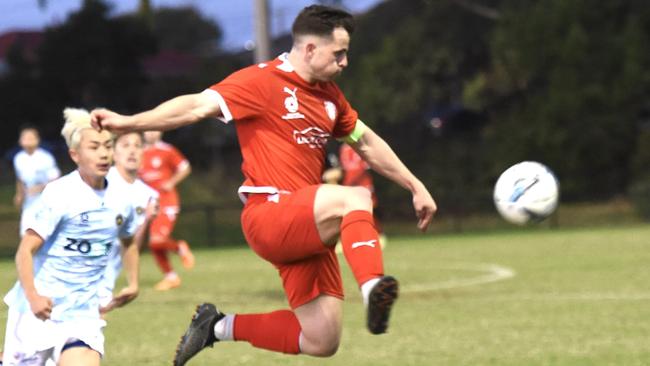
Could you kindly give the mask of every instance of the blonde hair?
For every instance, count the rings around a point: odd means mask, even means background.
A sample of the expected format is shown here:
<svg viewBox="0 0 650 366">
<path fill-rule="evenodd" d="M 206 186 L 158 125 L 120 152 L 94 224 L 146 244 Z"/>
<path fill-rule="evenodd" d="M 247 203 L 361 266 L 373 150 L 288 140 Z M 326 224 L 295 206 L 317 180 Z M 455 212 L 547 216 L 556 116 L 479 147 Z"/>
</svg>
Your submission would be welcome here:
<svg viewBox="0 0 650 366">
<path fill-rule="evenodd" d="M 61 131 L 61 134 L 64 138 L 68 147 L 75 150 L 79 145 L 81 137 L 81 131 L 85 129 L 92 129 L 90 113 L 86 109 L 72 108 L 69 107 L 64 109 L 63 113 L 65 121 L 64 125 Z"/>
</svg>

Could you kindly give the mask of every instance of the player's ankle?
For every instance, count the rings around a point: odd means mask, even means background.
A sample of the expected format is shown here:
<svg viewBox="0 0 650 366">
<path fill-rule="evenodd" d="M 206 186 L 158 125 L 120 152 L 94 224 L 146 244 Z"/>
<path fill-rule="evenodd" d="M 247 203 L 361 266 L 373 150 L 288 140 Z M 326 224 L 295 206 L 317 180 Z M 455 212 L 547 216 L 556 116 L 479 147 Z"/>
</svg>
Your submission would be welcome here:
<svg viewBox="0 0 650 366">
<path fill-rule="evenodd" d="M 164 274 L 164 278 L 170 280 L 174 280 L 179 279 L 179 277 L 177 273 L 173 271 L 171 271 Z"/>
<path fill-rule="evenodd" d="M 379 276 L 374 278 L 373 278 L 363 283 L 360 288 L 364 305 L 365 306 L 369 305 L 368 304 L 369 295 L 372 289 L 377 283 L 382 278 Z"/>
<path fill-rule="evenodd" d="M 214 334 L 216 338 L 220 341 L 230 341 L 234 340 L 234 314 L 226 314 L 223 318 L 218 321 L 217 322 L 214 327 Z"/>
</svg>

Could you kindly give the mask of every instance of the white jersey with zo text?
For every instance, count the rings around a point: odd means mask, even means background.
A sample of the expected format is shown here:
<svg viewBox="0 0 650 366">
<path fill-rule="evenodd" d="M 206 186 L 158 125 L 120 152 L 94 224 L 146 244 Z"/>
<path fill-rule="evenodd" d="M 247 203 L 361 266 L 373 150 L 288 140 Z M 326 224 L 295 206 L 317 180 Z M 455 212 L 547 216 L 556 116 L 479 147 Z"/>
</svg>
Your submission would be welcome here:
<svg viewBox="0 0 650 366">
<path fill-rule="evenodd" d="M 51 298 L 53 302 L 51 321 L 67 321 L 83 319 L 99 319 L 99 301 L 98 290 L 106 268 L 109 254 L 112 250 L 118 237 L 124 238 L 132 236 L 136 230 L 135 209 L 129 197 L 123 195 L 121 191 L 109 183 L 104 190 L 95 190 L 83 181 L 78 170 L 48 184 L 43 192 L 39 210 L 28 224 L 28 228 L 34 231 L 45 241 L 34 255 L 34 284 L 39 294 Z M 21 312 L 32 311 L 19 281 L 5 297 L 5 301 L 11 308 Z"/>
</svg>

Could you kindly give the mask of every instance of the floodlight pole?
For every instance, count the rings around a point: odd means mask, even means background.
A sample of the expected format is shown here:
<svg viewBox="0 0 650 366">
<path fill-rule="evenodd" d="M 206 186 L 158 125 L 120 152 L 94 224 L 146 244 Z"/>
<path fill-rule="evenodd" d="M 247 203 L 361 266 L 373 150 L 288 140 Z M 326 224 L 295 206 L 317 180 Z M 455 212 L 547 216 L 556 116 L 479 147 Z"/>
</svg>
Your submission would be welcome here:
<svg viewBox="0 0 650 366">
<path fill-rule="evenodd" d="M 255 21 L 255 39 L 254 58 L 256 63 L 266 61 L 270 59 L 270 47 L 269 24 L 269 13 L 268 0 L 254 0 L 255 10 L 254 9 Z"/>
</svg>

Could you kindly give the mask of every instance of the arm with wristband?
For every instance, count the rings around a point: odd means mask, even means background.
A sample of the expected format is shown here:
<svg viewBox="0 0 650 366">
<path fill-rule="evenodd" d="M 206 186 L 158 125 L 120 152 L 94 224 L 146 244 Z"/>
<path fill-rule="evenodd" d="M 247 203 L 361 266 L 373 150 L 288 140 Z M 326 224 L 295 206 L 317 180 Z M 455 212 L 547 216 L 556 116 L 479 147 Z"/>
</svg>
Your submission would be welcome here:
<svg viewBox="0 0 650 366">
<path fill-rule="evenodd" d="M 423 231 L 426 230 L 437 208 L 436 204 L 428 191 L 422 182 L 409 171 L 386 142 L 360 120 L 358 120 L 354 131 L 342 140 L 349 144 L 370 166 L 373 170 L 398 184 L 412 193 L 413 197 L 413 203 L 418 221 L 418 228 Z"/>
</svg>

